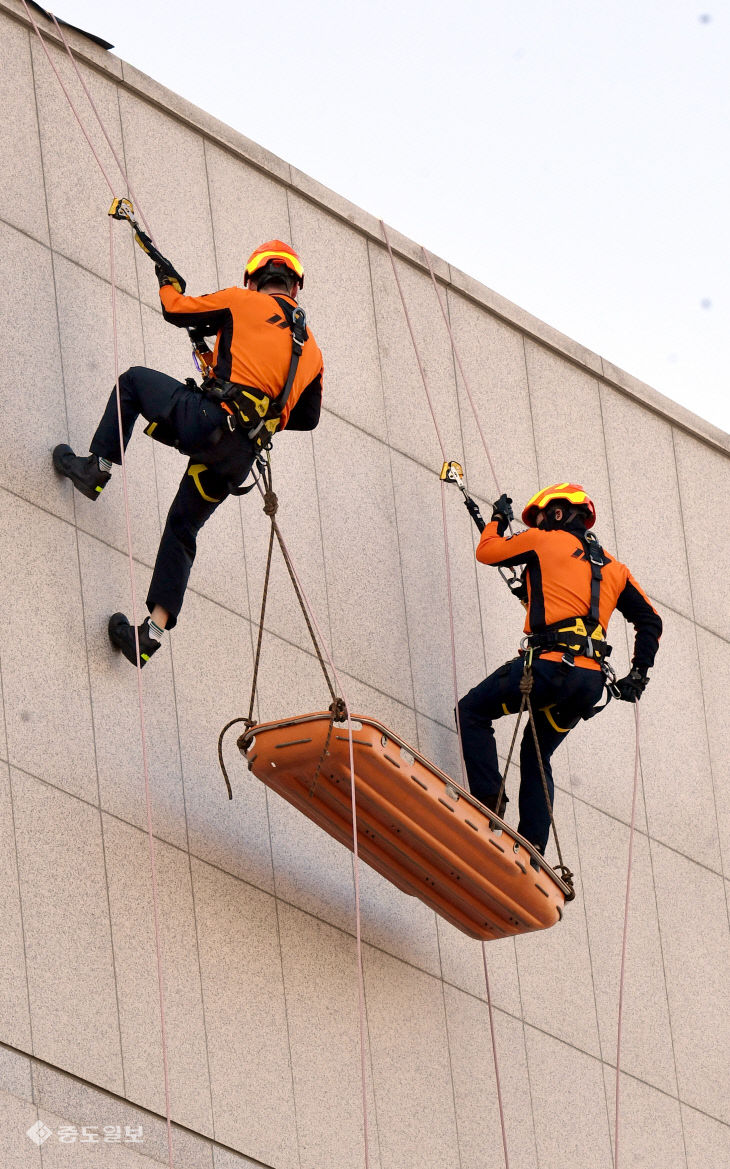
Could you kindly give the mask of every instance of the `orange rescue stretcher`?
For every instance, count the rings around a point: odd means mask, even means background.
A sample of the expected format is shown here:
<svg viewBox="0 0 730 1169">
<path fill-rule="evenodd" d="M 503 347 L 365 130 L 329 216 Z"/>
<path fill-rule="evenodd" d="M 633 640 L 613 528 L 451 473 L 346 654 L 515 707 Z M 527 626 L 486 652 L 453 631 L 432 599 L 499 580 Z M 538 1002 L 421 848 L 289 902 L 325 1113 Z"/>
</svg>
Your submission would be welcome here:
<svg viewBox="0 0 730 1169">
<path fill-rule="evenodd" d="M 400 890 L 419 899 L 471 938 L 490 940 L 546 928 L 561 920 L 564 902 L 573 898 L 573 890 L 548 865 L 531 844 L 380 722 L 361 715 L 352 715 L 352 729 L 359 856 Z M 350 753 L 347 721 L 333 723 L 328 744 L 331 713 L 319 712 L 254 726 L 238 738 L 238 746 L 254 775 L 342 844 L 353 850 Z"/>
</svg>

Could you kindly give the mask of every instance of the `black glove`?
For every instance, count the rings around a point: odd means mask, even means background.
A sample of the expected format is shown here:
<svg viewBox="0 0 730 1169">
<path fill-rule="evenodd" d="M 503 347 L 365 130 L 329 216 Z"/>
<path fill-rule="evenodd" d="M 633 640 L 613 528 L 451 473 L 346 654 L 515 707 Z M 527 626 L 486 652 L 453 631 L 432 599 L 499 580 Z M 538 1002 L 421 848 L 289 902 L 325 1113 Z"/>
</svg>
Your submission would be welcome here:
<svg viewBox="0 0 730 1169">
<path fill-rule="evenodd" d="M 492 521 L 498 521 L 498 534 L 502 536 L 510 523 L 514 518 L 512 507 L 512 499 L 503 493 L 493 505 L 492 516 Z"/>
<path fill-rule="evenodd" d="M 184 294 L 186 286 L 185 280 L 172 268 L 166 268 L 159 264 L 155 264 L 155 272 L 160 288 L 166 285 L 171 285 L 178 293 Z"/>
<path fill-rule="evenodd" d="M 634 666 L 629 673 L 624 678 L 617 680 L 616 685 L 619 691 L 619 695 L 620 699 L 628 702 L 635 702 L 639 701 L 648 683 L 647 670 L 641 667 Z"/>
</svg>

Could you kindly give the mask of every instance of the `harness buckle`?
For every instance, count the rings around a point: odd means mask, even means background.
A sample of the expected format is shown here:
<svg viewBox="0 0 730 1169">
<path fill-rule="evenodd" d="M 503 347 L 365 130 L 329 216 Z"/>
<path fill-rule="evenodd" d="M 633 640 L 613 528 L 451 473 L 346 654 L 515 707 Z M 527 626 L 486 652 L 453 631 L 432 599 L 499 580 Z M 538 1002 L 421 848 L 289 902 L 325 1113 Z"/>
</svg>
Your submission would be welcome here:
<svg viewBox="0 0 730 1169">
<path fill-rule="evenodd" d="M 232 413 L 226 413 L 226 421 L 230 432 L 234 433 L 236 429 L 236 420 Z"/>
</svg>

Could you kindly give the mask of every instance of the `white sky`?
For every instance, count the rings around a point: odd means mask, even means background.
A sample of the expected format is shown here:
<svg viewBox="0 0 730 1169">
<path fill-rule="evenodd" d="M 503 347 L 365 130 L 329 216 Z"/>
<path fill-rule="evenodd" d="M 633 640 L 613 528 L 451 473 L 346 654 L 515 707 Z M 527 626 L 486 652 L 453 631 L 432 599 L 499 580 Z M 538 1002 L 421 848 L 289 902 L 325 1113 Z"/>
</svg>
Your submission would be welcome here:
<svg viewBox="0 0 730 1169">
<path fill-rule="evenodd" d="M 730 0 L 341 0 L 277 0 L 255 4 L 232 0 L 131 0 L 102 6 L 95 0 L 57 0 L 56 15 L 113 43 L 116 54 L 551 325 L 730 432 L 730 381 L 725 350 L 730 311 Z"/>
</svg>

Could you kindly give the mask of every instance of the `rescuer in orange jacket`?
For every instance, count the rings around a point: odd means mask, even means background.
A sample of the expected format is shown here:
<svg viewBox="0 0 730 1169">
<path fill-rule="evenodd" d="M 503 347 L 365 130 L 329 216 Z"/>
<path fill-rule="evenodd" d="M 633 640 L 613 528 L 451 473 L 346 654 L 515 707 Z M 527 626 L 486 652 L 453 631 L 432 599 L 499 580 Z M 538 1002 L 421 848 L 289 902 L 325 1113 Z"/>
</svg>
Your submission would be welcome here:
<svg viewBox="0 0 730 1169">
<path fill-rule="evenodd" d="M 163 316 L 168 322 L 188 329 L 204 362 L 206 374 L 201 388 L 190 378 L 185 384 L 154 370 L 138 367 L 129 368 L 119 379 L 124 449 L 140 414 L 149 421 L 145 433 L 189 456 L 188 465 L 167 517 L 147 598 L 150 615 L 139 627 L 140 666 L 159 648 L 164 630 L 176 624 L 196 552 L 197 533 L 228 494 L 239 491 L 258 454 L 269 447 L 276 430 L 314 430 L 320 418 L 323 364 L 322 355 L 297 304 L 297 294 L 304 281 L 300 258 L 287 243 L 274 239 L 257 248 L 246 263 L 243 288 L 236 286 L 198 297 L 185 296 L 185 282 L 173 271 L 157 265 Z M 64 443 L 54 449 L 53 464 L 85 496 L 95 501 L 109 480 L 112 464 L 121 462 L 116 388 L 90 444 L 89 457 L 79 457 Z M 116 613 L 109 620 L 109 637 L 131 662 L 137 663 L 135 631 L 124 614 Z M 211 354 L 203 339 L 215 333 L 215 345 Z"/>
<path fill-rule="evenodd" d="M 554 792 L 550 761 L 552 754 L 579 720 L 590 716 L 605 686 L 602 666 L 611 650 L 604 639 L 612 612 L 617 609 L 636 629 L 631 673 L 615 684 L 621 699 L 638 702 L 648 682 L 647 672 L 654 662 L 662 629 L 661 619 L 627 567 L 605 552 L 590 530 L 595 522 L 595 506 L 579 484 L 561 483 L 537 493 L 526 505 L 522 515 L 527 530 L 511 536 L 504 536 L 512 516 L 511 499 L 504 494 L 494 505 L 492 520 L 484 529 L 475 555 L 481 563 L 508 567 L 523 566 L 526 589 L 526 645 L 533 655 L 533 686 L 531 698 L 551 804 Z M 500 809 L 496 806 L 501 784 L 492 721 L 520 710 L 524 657 L 517 657 L 499 668 L 460 700 L 458 710 L 463 754 L 471 793 L 498 815 L 503 815 L 507 798 L 503 795 Z M 545 799 L 533 734 L 528 724 L 522 736 L 518 831 L 544 854 L 550 830 L 550 815 Z"/>
</svg>

